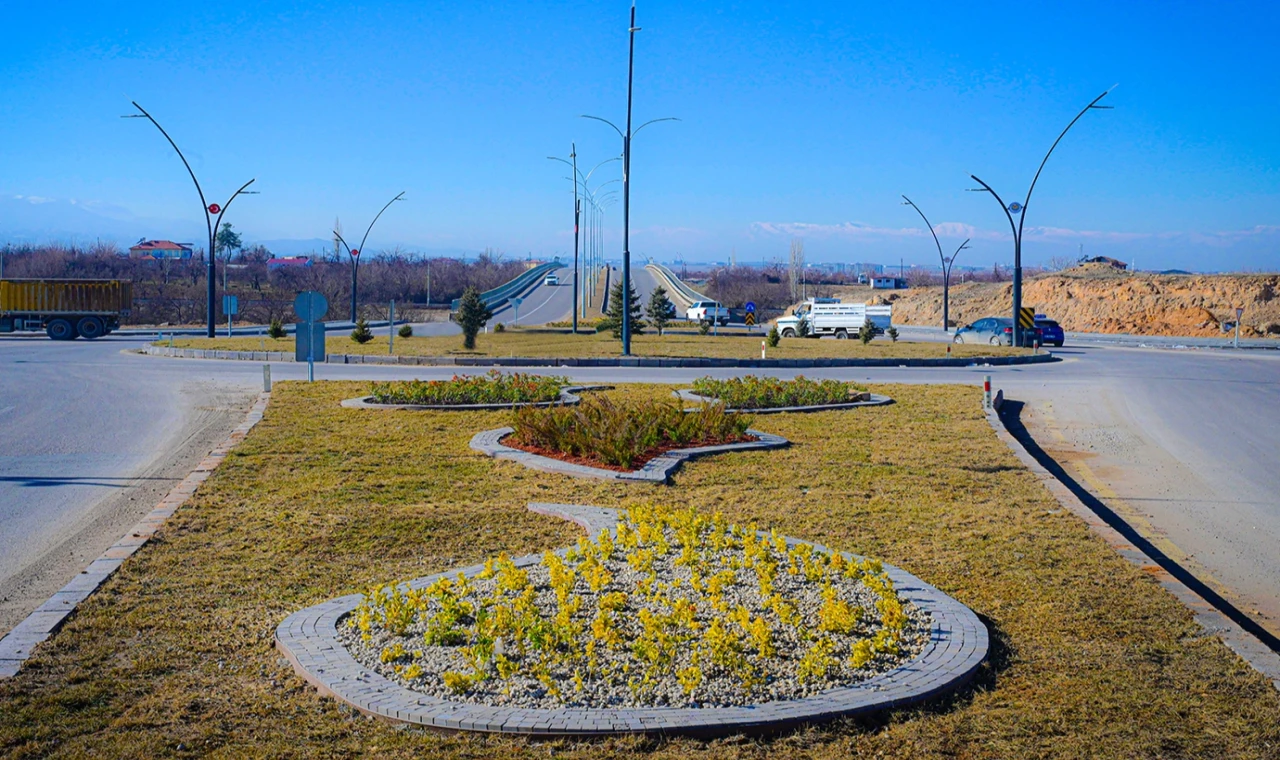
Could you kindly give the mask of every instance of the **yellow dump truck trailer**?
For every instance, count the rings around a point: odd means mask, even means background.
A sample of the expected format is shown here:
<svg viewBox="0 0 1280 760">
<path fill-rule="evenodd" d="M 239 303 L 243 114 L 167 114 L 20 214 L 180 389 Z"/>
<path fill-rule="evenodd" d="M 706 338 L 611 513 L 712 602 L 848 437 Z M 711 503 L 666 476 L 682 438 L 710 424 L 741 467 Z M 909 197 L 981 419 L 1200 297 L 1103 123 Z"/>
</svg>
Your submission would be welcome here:
<svg viewBox="0 0 1280 760">
<path fill-rule="evenodd" d="M 78 337 L 93 339 L 106 335 L 119 327 L 121 317 L 129 315 L 132 304 L 132 282 L 118 280 L 16 279 L 0 281 L 0 333 L 44 330 L 53 340 L 72 340 Z"/>
</svg>

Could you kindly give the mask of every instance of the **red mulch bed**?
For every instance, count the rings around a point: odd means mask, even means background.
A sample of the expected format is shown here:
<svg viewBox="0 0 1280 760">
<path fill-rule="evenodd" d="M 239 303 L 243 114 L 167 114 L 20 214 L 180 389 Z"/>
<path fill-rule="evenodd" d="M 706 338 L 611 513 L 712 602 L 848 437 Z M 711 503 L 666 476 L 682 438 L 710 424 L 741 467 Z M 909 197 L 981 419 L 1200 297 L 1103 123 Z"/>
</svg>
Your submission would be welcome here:
<svg viewBox="0 0 1280 760">
<path fill-rule="evenodd" d="M 738 436 L 726 439 L 708 439 L 682 444 L 667 443 L 658 445 L 646 451 L 635 460 L 634 469 L 629 470 L 620 466 L 606 463 L 594 457 L 575 456 L 554 450 L 525 444 L 516 440 L 514 434 L 509 434 L 500 441 L 503 445 L 523 451 L 569 463 L 621 472 L 635 472 L 653 459 L 671 450 L 757 441 L 757 437 L 748 435 Z"/>
</svg>

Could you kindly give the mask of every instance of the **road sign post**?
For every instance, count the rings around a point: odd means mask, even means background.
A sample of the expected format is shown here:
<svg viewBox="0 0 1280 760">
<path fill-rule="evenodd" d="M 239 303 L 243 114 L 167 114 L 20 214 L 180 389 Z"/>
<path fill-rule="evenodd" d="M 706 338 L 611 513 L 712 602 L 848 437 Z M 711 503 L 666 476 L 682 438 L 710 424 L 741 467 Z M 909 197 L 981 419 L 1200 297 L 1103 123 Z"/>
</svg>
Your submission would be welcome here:
<svg viewBox="0 0 1280 760">
<path fill-rule="evenodd" d="M 513 315 L 512 324 L 513 326 L 518 323 L 519 315 L 519 307 L 523 302 L 523 297 L 511 297 L 509 300 L 513 308 Z"/>
<path fill-rule="evenodd" d="M 295 334 L 295 361 L 306 361 L 308 365 L 308 382 L 314 382 L 314 362 L 325 360 L 325 328 L 323 319 L 327 314 L 329 305 L 324 295 L 316 290 L 299 293 L 294 302 L 295 312 L 300 319 Z"/>
<path fill-rule="evenodd" d="M 232 316 L 238 314 L 238 297 L 233 295 L 223 295 L 223 310 L 227 317 L 228 321 L 228 337 L 232 337 Z"/>
<path fill-rule="evenodd" d="M 745 304 L 745 314 L 744 321 L 749 330 L 756 324 L 756 305 L 750 301 Z"/>
<path fill-rule="evenodd" d="M 1236 308 L 1235 334 L 1234 337 L 1234 348 L 1239 349 L 1240 327 L 1241 321 L 1244 309 L 1242 308 Z"/>
</svg>

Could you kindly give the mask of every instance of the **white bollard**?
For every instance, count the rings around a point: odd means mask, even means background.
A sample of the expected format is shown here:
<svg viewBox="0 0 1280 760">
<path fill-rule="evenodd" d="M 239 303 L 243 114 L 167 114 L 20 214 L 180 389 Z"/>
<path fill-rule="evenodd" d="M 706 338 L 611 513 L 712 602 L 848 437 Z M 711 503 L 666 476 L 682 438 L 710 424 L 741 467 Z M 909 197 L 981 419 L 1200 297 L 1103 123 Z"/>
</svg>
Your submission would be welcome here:
<svg viewBox="0 0 1280 760">
<path fill-rule="evenodd" d="M 986 374 L 984 377 L 984 407 L 991 410 L 992 406 L 991 376 Z"/>
<path fill-rule="evenodd" d="M 761 347 L 761 356 L 762 360 L 766 358 L 766 349 L 767 341 L 762 340 Z"/>
<path fill-rule="evenodd" d="M 271 368 L 269 364 L 263 364 L 263 392 L 270 392 L 272 388 L 271 372 Z"/>
</svg>

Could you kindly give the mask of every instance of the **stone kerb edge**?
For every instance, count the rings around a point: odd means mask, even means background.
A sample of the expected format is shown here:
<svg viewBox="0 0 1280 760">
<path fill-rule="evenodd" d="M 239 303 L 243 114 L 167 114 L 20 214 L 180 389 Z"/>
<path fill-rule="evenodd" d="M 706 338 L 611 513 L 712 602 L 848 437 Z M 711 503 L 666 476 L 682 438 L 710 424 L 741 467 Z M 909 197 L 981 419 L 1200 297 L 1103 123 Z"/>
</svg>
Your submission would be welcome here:
<svg viewBox="0 0 1280 760">
<path fill-rule="evenodd" d="M 535 407 L 542 408 L 560 405 L 576 405 L 582 400 L 577 394 L 582 392 L 612 390 L 615 386 L 607 385 L 578 385 L 561 388 L 559 399 L 554 401 L 455 405 L 390 404 L 371 401 L 372 396 L 368 396 L 346 399 L 340 402 L 343 408 L 424 411 L 486 411 L 503 410 L 526 407 Z"/>
<path fill-rule="evenodd" d="M 491 457 L 515 461 L 527 467 L 544 472 L 591 479 L 648 482 L 662 484 L 668 483 L 672 474 L 686 461 L 705 456 L 730 452 L 768 450 L 790 446 L 790 441 L 780 436 L 752 429 L 747 429 L 747 434 L 757 437 L 756 441 L 672 450 L 650 460 L 638 470 L 626 472 L 577 464 L 520 450 L 501 443 L 501 439 L 515 431 L 510 426 L 477 433 L 470 442 L 470 448 Z"/>
<path fill-rule="evenodd" d="M 1007 366 L 1048 363 L 1062 361 L 1049 351 L 1033 355 L 941 358 L 889 358 L 737 359 L 686 357 L 475 357 L 345 354 L 327 354 L 324 364 L 362 364 L 463 367 L 604 367 L 758 369 L 800 369 L 868 367 L 962 367 Z M 140 354 L 161 357 L 255 361 L 294 362 L 294 354 L 283 352 L 239 351 L 177 348 L 146 345 L 140 349 Z"/>
<path fill-rule="evenodd" d="M 731 413 L 756 414 L 791 413 L 801 413 L 858 408 L 862 407 L 879 406 L 894 403 L 893 398 L 880 394 L 870 393 L 868 400 L 854 402 L 799 406 L 778 407 L 754 409 L 734 408 L 725 409 Z M 703 396 L 696 393 L 691 389 L 680 389 L 673 391 L 673 395 L 684 401 L 695 403 L 721 403 L 719 398 Z"/>
<path fill-rule="evenodd" d="M 956 690 L 971 679 L 987 655 L 990 640 L 987 629 L 972 610 L 906 571 L 888 564 L 883 565 L 900 596 L 929 613 L 933 621 L 928 643 L 917 657 L 895 669 L 850 686 L 833 688 L 811 697 L 731 708 L 580 708 L 534 709 L 489 706 L 449 701 L 409 689 L 361 666 L 336 637 L 339 621 L 359 605 L 361 594 L 342 596 L 293 613 L 276 628 L 275 645 L 303 679 L 317 688 L 322 696 L 334 697 L 369 715 L 399 722 L 447 730 L 530 735 L 591 737 L 615 734 L 681 734 L 706 738 L 741 733 L 767 733 L 841 717 L 873 713 L 925 701 Z M 591 536 L 616 529 L 617 511 L 577 505 L 529 503 L 529 510 L 581 524 Z M 418 578 L 401 585 L 405 588 L 422 589 L 439 578 L 477 574 L 484 568 L 478 565 Z M 541 555 L 533 554 L 514 560 L 522 568 L 540 562 Z M 830 548 L 788 537 L 788 545 L 808 543 L 821 552 Z M 862 558 L 842 551 L 843 556 L 857 561 Z"/>
</svg>

